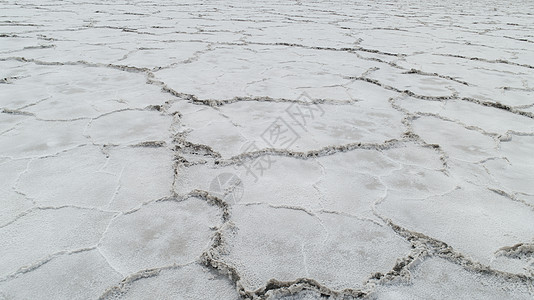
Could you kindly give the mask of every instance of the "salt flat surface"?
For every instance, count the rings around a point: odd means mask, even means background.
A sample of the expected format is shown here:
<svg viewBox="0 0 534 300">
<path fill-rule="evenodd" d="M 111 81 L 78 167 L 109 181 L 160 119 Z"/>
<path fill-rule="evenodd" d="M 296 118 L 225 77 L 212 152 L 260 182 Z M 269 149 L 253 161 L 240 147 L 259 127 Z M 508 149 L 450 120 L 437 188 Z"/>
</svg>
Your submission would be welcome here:
<svg viewBox="0 0 534 300">
<path fill-rule="evenodd" d="M 378 1 L 138 1 L 0 1 L 0 255 L 0 299 L 534 299 L 534 3 L 530 1 Z"/>
</svg>

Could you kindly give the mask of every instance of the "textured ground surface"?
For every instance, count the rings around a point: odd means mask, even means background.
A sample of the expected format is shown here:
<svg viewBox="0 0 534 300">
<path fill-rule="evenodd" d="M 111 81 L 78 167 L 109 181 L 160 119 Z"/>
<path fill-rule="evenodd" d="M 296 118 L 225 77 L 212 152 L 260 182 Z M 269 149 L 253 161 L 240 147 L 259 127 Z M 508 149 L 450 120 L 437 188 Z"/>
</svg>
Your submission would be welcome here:
<svg viewBox="0 0 534 300">
<path fill-rule="evenodd" d="M 534 291 L 534 2 L 528 1 L 358 1 L 0 1 L 0 299 L 317 299 L 321 297 L 396 299 L 533 299 Z"/>
</svg>

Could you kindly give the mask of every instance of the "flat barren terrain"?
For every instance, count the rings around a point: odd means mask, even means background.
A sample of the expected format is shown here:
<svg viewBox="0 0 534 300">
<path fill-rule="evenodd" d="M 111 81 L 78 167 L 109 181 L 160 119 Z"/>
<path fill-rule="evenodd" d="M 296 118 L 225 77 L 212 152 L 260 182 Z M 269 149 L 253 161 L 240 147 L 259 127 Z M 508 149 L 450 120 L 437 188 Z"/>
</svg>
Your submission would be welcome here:
<svg viewBox="0 0 534 300">
<path fill-rule="evenodd" d="M 58 1 L 0 0 L 0 299 L 487 299 L 534 299 L 534 1 L 177 1 L 163 0 L 141 1 Z"/>
</svg>

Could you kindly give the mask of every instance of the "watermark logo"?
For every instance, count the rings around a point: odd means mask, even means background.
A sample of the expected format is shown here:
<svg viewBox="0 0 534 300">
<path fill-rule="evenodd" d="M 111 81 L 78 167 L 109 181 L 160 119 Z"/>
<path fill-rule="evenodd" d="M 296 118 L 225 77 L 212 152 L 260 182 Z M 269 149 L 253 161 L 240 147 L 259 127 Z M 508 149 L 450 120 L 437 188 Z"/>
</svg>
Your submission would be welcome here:
<svg viewBox="0 0 534 300">
<path fill-rule="evenodd" d="M 219 197 L 228 203 L 238 203 L 242 199 L 244 192 L 244 188 L 242 180 L 236 175 L 232 173 L 221 173 L 211 181 L 210 188 L 210 193 L 215 196 Z"/>
<path fill-rule="evenodd" d="M 239 166 L 246 168 L 246 176 L 250 175 L 254 178 L 254 182 L 257 182 L 261 176 L 263 176 L 264 172 L 270 168 L 275 161 L 271 155 L 262 155 L 250 160 L 240 161 Z M 241 153 L 259 152 L 262 149 L 257 146 L 256 142 L 250 142 L 245 144 Z"/>
<path fill-rule="evenodd" d="M 308 132 L 308 126 L 318 118 L 324 116 L 325 112 L 323 108 L 310 98 L 308 94 L 304 92 L 284 110 L 285 114 L 276 118 L 260 135 L 261 140 L 271 148 L 278 149 L 288 149 L 296 143 L 301 137 L 298 132 Z M 256 141 L 250 141 L 241 148 L 241 153 L 259 153 L 241 161 L 235 166 L 236 170 L 242 166 L 246 171 L 245 176 L 252 176 L 256 183 L 272 166 L 276 162 L 272 155 L 259 152 L 266 148 L 259 147 Z M 243 184 L 240 178 L 236 175 L 232 173 L 223 173 L 212 180 L 210 187 L 210 192 L 226 201 L 236 203 L 240 201 L 243 195 Z"/>
<path fill-rule="evenodd" d="M 307 93 L 303 92 L 297 100 L 301 103 L 293 103 L 285 110 L 289 117 L 305 131 L 307 132 L 307 125 L 315 120 L 316 118 L 324 116 L 325 112 L 323 108 L 312 100 Z"/>
<path fill-rule="evenodd" d="M 297 141 L 300 137 L 294 129 L 282 118 L 278 117 L 260 136 L 270 147 L 275 148 L 280 148 L 287 149 Z"/>
<path fill-rule="evenodd" d="M 323 108 L 312 100 L 308 94 L 305 92 L 298 97 L 296 101 L 292 103 L 284 110 L 285 114 L 276 118 L 262 133 L 260 137 L 270 148 L 281 149 L 288 149 L 296 143 L 301 137 L 297 130 L 301 131 L 308 132 L 307 127 L 316 119 L 323 116 L 325 112 Z M 270 154 L 259 155 L 257 158 L 240 163 L 246 170 L 246 176 L 251 175 L 254 179 L 256 183 L 262 175 L 276 162 Z M 256 142 L 249 142 L 243 147 L 241 153 L 259 152 L 261 148 L 257 146 Z"/>
</svg>

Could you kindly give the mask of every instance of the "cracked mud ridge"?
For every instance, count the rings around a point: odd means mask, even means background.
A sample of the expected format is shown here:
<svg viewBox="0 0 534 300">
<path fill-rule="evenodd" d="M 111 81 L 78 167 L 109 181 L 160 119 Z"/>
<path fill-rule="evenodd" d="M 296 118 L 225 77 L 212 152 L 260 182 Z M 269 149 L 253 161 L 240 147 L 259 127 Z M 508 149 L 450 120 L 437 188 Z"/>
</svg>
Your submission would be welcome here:
<svg viewBox="0 0 534 300">
<path fill-rule="evenodd" d="M 378 1 L 137 1 L 0 1 L 0 299 L 534 299 L 534 5 L 533 1 Z"/>
</svg>

